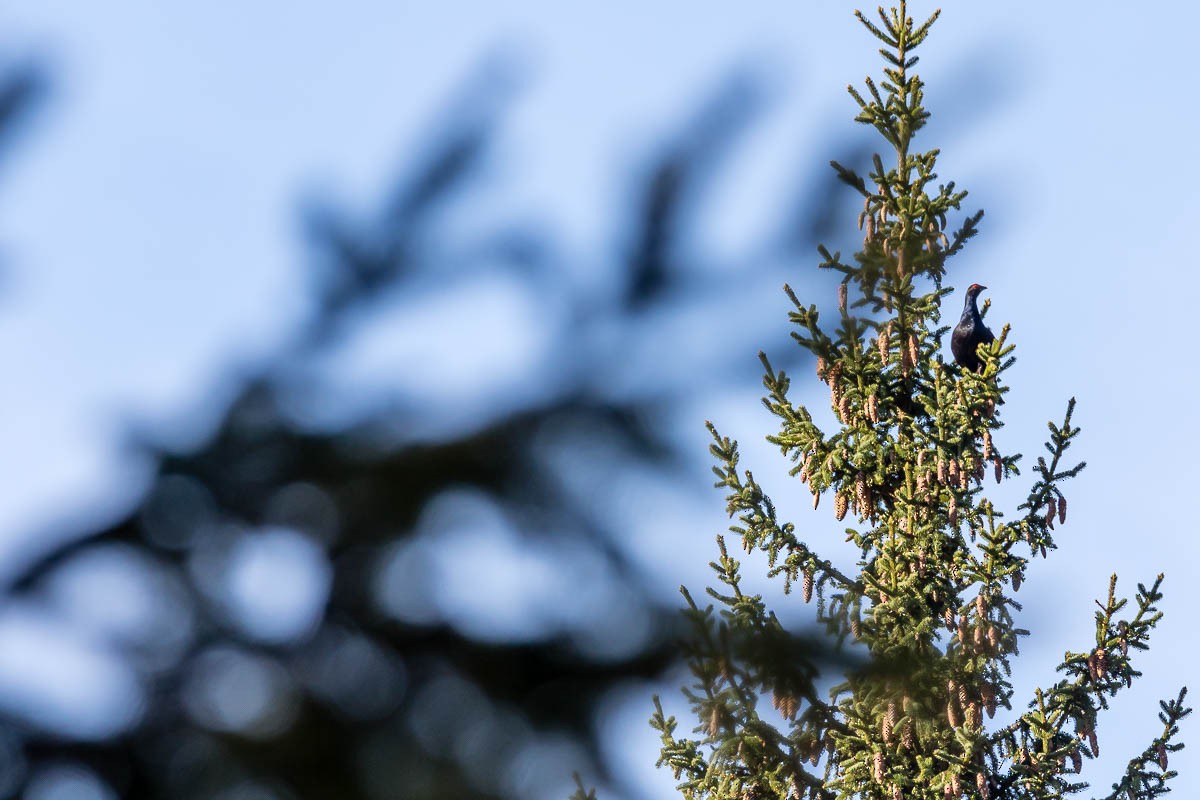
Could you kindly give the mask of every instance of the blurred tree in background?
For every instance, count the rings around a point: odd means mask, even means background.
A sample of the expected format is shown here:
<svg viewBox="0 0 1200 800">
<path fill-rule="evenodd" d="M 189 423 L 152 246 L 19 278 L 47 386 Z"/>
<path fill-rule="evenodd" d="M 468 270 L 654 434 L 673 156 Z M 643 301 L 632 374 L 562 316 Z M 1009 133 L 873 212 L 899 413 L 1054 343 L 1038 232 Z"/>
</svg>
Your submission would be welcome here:
<svg viewBox="0 0 1200 800">
<path fill-rule="evenodd" d="M 750 378 L 744 347 L 689 354 L 689 341 L 643 335 L 650 322 L 727 301 L 745 283 L 745 272 L 699 270 L 692 241 L 697 202 L 712 189 L 714 170 L 762 105 L 764 92 L 752 72 L 735 70 L 645 165 L 615 226 L 619 290 L 604 294 L 578 285 L 549 233 L 537 224 L 512 222 L 463 234 L 460 218 L 483 183 L 491 143 L 517 79 L 504 63 L 489 61 L 467 84 L 372 219 L 356 220 L 322 202 L 309 203 L 303 222 L 311 249 L 311 315 L 272 359 L 244 373 L 231 394 L 213 393 L 224 412 L 200 443 L 180 448 L 167 436 L 138 435 L 135 448 L 156 466 L 137 506 L 114 523 L 33 548 L 6 589 L 9 601 L 55 604 L 77 596 L 101 609 L 112 599 L 86 581 L 101 573 L 152 599 L 153 612 L 96 634 L 135 669 L 144 704 L 115 735 L 97 740 L 65 739 L 32 719 L 0 719 L 0 790 L 13 797 L 45 769 L 81 768 L 125 798 L 500 798 L 536 793 L 540 765 L 577 766 L 590 756 L 592 773 L 620 788 L 623 779 L 599 755 L 596 709 L 606 694 L 630 681 L 658 676 L 674 663 L 678 612 L 653 591 L 619 544 L 612 520 L 588 502 L 587 475 L 638 468 L 680 480 L 677 446 L 657 434 L 659 417 L 698 375 Z M 358 404 L 353 419 L 330 422 L 320 412 L 345 400 L 322 370 L 363 321 L 386 314 L 390 299 L 420 295 L 431 283 L 472 282 L 496 273 L 534 287 L 545 307 L 557 309 L 556 348 L 544 355 L 546 383 L 518 397 L 463 397 L 457 411 L 433 423 L 427 409 L 396 403 Z M 462 626 L 434 601 L 432 560 L 442 535 L 457 525 L 502 527 L 554 572 L 582 576 L 571 592 L 545 587 L 546 604 L 576 607 L 525 637 L 504 637 Z M 758 264 L 783 263 L 822 236 L 829 181 L 808 181 L 785 231 L 763 245 Z M 8 132 L 36 94 L 41 72 L 12 73 L 0 86 L 0 133 Z M 626 374 L 642 358 L 704 360 L 703 369 L 648 381 Z M 842 146 L 846 163 L 859 163 L 863 152 L 852 142 Z M 545 570 L 515 578 L 536 583 Z"/>
</svg>

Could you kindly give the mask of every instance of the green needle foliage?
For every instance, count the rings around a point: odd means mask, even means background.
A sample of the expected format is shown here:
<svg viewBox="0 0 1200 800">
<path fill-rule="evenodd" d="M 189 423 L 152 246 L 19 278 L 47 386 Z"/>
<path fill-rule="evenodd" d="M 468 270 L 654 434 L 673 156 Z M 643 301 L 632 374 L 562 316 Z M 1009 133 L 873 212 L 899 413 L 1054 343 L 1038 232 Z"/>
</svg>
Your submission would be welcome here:
<svg viewBox="0 0 1200 800">
<path fill-rule="evenodd" d="M 790 473 L 841 520 L 850 517 L 845 539 L 860 551 L 857 574 L 845 574 L 800 539 L 793 524 L 781 520 L 752 473 L 739 469 L 738 445 L 712 428 L 717 473 L 742 548 L 765 553 L 771 574 L 808 602 L 816 597 L 818 619 L 838 645 L 850 639 L 867 653 L 827 695 L 818 691 L 812 651 L 789 634 L 759 596 L 743 592 L 738 563 L 719 538 L 719 557 L 712 565 L 720 584 L 704 607 L 683 590 L 696 635 L 685 645 L 695 682 L 684 691 L 700 723 L 685 737 L 658 704 L 651 724 L 662 733 L 661 764 L 673 769 L 684 797 L 741 800 L 756 798 L 984 798 L 1057 798 L 1080 793 L 1083 761 L 1099 756 L 1099 718 L 1109 699 L 1140 675 L 1133 664 L 1159 618 L 1160 578 L 1138 589 L 1132 605 L 1117 596 L 1115 576 L 1098 614 L 1095 639 L 1066 654 L 1056 684 L 1038 690 L 1012 724 L 989 723 L 996 712 L 1027 701 L 1013 696 L 1009 660 L 1018 653 L 1017 594 L 1033 561 L 1055 550 L 1054 528 L 1067 522 L 1067 499 L 1061 486 L 1085 467 L 1064 459 L 1079 429 L 1072 426 L 1073 399 L 1034 466 L 1028 497 L 1010 515 L 987 498 L 986 484 L 1019 477 L 1020 458 L 1000 437 L 1003 374 L 1013 363 L 1008 327 L 980 350 L 981 372 L 964 371 L 938 354 L 949 328 L 940 323 L 947 263 L 975 233 L 983 213 L 961 214 L 965 192 L 934 181 L 938 151 L 911 152 L 912 140 L 928 118 L 915 55 L 938 15 L 916 25 L 902 2 L 873 21 L 859 12 L 858 19 L 882 44 L 883 79 L 849 91 L 859 107 L 858 121 L 873 126 L 892 149 L 865 178 L 834 162 L 835 171 L 863 197 L 861 248 L 849 262 L 821 247 L 821 267 L 842 273 L 838 318 L 829 325 L 787 287 L 796 342 L 815 356 L 819 378 L 828 384 L 839 429 L 821 431 L 807 408 L 788 400 L 789 379 L 763 359 L 767 407 L 781 423 L 771 440 L 794 463 Z M 1162 705 L 1162 733 L 1134 758 L 1109 797 L 1135 800 L 1164 794 L 1179 720 L 1187 714 L 1183 693 Z"/>
</svg>

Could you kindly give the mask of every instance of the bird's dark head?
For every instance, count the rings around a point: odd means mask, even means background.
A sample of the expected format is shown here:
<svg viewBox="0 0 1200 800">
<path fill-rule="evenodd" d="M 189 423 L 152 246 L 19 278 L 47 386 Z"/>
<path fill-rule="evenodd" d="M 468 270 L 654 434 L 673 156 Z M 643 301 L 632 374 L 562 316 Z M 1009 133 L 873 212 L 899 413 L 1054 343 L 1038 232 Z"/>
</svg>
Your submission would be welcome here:
<svg viewBox="0 0 1200 800">
<path fill-rule="evenodd" d="M 968 297 L 975 299 L 983 291 L 987 289 L 987 287 L 979 284 L 971 284 L 966 291 Z"/>
</svg>

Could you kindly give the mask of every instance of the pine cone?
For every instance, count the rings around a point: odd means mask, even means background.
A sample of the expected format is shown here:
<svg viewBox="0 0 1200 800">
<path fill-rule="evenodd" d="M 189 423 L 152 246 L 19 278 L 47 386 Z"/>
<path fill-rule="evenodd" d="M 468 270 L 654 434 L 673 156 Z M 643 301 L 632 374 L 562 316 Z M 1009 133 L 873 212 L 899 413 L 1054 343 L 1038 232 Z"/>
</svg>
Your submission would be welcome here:
<svg viewBox="0 0 1200 800">
<path fill-rule="evenodd" d="M 845 313 L 847 309 L 847 298 L 848 292 L 846 283 L 839 284 L 838 293 L 839 310 L 843 313 Z"/>
<path fill-rule="evenodd" d="M 910 334 L 908 338 L 908 355 L 909 361 L 912 366 L 916 366 L 920 359 L 919 352 L 919 347 L 918 340 L 915 334 Z"/>
<path fill-rule="evenodd" d="M 955 630 L 956 626 L 953 609 L 947 607 L 943 613 L 943 619 L 948 629 L 952 631 Z"/>
<path fill-rule="evenodd" d="M 985 430 L 982 437 L 983 449 L 983 458 L 985 461 L 990 459 L 992 443 L 991 438 L 990 431 Z"/>
<path fill-rule="evenodd" d="M 888 709 L 881 722 L 881 736 L 882 740 L 885 744 L 891 746 L 893 739 L 893 730 L 895 722 L 895 703 L 890 703 Z"/>
<path fill-rule="evenodd" d="M 948 516 L 950 527 L 957 527 L 958 514 L 958 510 L 956 498 L 952 494 L 948 508 Z"/>
<path fill-rule="evenodd" d="M 839 492 L 835 494 L 835 515 L 837 520 L 840 521 L 844 519 L 846 515 L 848 504 L 847 498 L 845 494 Z"/>
<path fill-rule="evenodd" d="M 986 617 L 987 611 L 987 605 L 983 594 L 981 593 L 977 595 L 975 602 L 975 607 L 977 615 L 980 619 Z"/>
<path fill-rule="evenodd" d="M 916 742 L 913 723 L 909 720 L 904 722 L 901 732 L 901 741 L 902 747 L 906 750 L 911 751 L 916 748 Z"/>
<path fill-rule="evenodd" d="M 1012 573 L 1011 578 L 1014 591 L 1019 591 L 1023 579 L 1022 575 L 1023 575 L 1022 571 L 1018 569 Z"/>
<path fill-rule="evenodd" d="M 882 364 L 886 366 L 889 361 L 889 348 L 892 323 L 889 322 L 887 326 L 881 331 L 877 339 L 877 348 Z"/>
<path fill-rule="evenodd" d="M 1003 465 L 1000 457 L 997 454 L 994 459 L 994 476 L 997 484 L 1001 483 L 1002 477 Z"/>
<path fill-rule="evenodd" d="M 811 601 L 814 583 L 814 575 L 812 569 L 806 569 L 803 574 L 803 578 L 802 589 L 804 602 L 807 603 Z"/>
<path fill-rule="evenodd" d="M 1045 520 L 1046 525 L 1053 530 L 1053 525 L 1054 519 L 1057 514 L 1055 499 L 1051 497 L 1048 502 Z"/>
<path fill-rule="evenodd" d="M 863 473 L 859 472 L 856 477 L 855 490 L 859 513 L 866 516 L 870 507 L 870 491 Z"/>
<path fill-rule="evenodd" d="M 957 729 L 961 723 L 957 708 L 953 700 L 947 702 L 946 710 L 948 721 L 950 725 L 953 729 Z"/>
<path fill-rule="evenodd" d="M 813 509 L 815 510 L 819 507 L 820 494 L 814 488 L 813 495 Z"/>
<path fill-rule="evenodd" d="M 945 459 L 939 458 L 937 463 L 936 472 L 939 483 L 944 485 L 947 483 L 948 471 L 948 467 Z"/>
<path fill-rule="evenodd" d="M 1094 652 L 1095 657 L 1096 671 L 1100 678 L 1104 678 L 1107 674 L 1108 662 L 1107 651 L 1101 647 Z"/>
<path fill-rule="evenodd" d="M 1089 741 L 1089 747 L 1094 758 L 1099 757 L 1100 751 L 1097 738 L 1094 730 L 1089 729 L 1087 733 L 1087 737 Z"/>
<path fill-rule="evenodd" d="M 1157 762 L 1162 770 L 1165 772 L 1168 768 L 1168 752 L 1164 743 L 1159 743 L 1157 747 Z"/>
<path fill-rule="evenodd" d="M 1077 748 L 1070 752 L 1069 756 L 1072 763 L 1073 771 L 1078 774 L 1082 772 L 1082 756 Z"/>
<path fill-rule="evenodd" d="M 884 779 L 884 757 L 882 753 L 876 752 L 873 756 L 873 768 L 874 778 L 877 783 L 882 783 Z"/>
<path fill-rule="evenodd" d="M 782 715 L 789 720 L 794 720 L 798 711 L 799 706 L 799 702 L 797 698 L 792 696 L 788 696 L 783 701 L 781 709 Z"/>
<path fill-rule="evenodd" d="M 990 787 L 987 777 L 984 772 L 981 771 L 976 773 L 976 781 L 977 789 L 982 799 L 983 800 L 989 800 L 990 796 Z"/>
<path fill-rule="evenodd" d="M 997 709 L 997 698 L 995 689 L 989 682 L 984 682 L 981 687 L 981 698 L 983 701 L 985 710 L 989 718 L 993 718 Z"/>
<path fill-rule="evenodd" d="M 720 706 L 714 706 L 711 711 L 708 726 L 709 735 L 715 737 L 720 733 L 722 715 Z"/>
<path fill-rule="evenodd" d="M 1058 500 L 1058 518 L 1060 524 L 1065 524 L 1067 509 L 1067 502 L 1065 497 L 1060 496 Z"/>
<path fill-rule="evenodd" d="M 975 703 L 969 703 L 964 708 L 964 721 L 966 726 L 971 729 L 979 727 L 980 723 L 978 708 Z"/>
<path fill-rule="evenodd" d="M 824 356 L 818 356 L 816 360 L 816 373 L 819 379 L 825 381 L 827 378 L 827 363 Z"/>
</svg>

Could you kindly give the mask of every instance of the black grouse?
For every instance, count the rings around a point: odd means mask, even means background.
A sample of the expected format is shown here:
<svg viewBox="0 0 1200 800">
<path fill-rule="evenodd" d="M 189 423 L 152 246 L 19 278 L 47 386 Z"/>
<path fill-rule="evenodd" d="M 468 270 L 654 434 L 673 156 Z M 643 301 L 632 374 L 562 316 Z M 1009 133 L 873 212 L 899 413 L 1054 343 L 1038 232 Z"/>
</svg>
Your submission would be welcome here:
<svg viewBox="0 0 1200 800">
<path fill-rule="evenodd" d="M 967 290 L 962 317 L 952 333 L 951 349 L 957 363 L 964 368 L 978 372 L 982 370 L 982 363 L 977 353 L 978 345 L 992 343 L 995 338 L 992 332 L 985 326 L 977 306 L 977 296 L 988 287 L 973 283 Z"/>
</svg>

